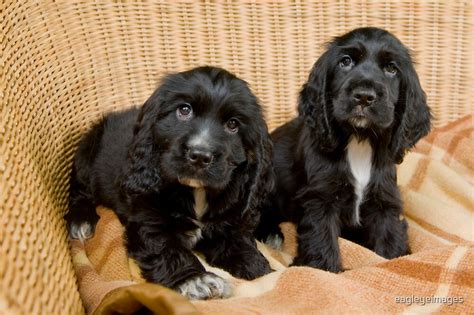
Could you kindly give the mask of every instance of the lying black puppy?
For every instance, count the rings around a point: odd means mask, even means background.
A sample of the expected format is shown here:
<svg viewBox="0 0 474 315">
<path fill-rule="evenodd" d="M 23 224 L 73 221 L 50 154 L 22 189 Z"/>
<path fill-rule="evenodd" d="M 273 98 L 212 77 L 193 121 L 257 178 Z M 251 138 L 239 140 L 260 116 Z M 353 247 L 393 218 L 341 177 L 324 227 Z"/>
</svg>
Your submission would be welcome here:
<svg viewBox="0 0 474 315">
<path fill-rule="evenodd" d="M 76 154 L 72 173 L 70 193 L 70 210 L 66 217 L 71 237 L 82 239 L 91 237 L 98 219 L 95 207 L 100 204 L 114 209 L 125 229 L 127 248 L 130 256 L 136 260 L 146 280 L 173 288 L 192 299 L 202 299 L 228 296 L 230 287 L 226 281 L 214 274 L 207 272 L 191 250 L 195 249 L 203 253 L 210 264 L 223 268 L 236 277 L 251 279 L 261 276 L 271 271 L 268 262 L 257 249 L 253 233 L 259 218 L 258 207 L 273 185 L 271 162 L 271 143 L 258 101 L 245 82 L 223 69 L 208 67 L 203 67 L 165 77 L 161 85 L 142 107 L 110 114 L 97 124 L 83 137 Z"/>
<path fill-rule="evenodd" d="M 292 265 L 305 265 L 335 272 L 341 271 L 341 263 L 338 241 L 340 235 L 356 242 L 387 258 L 392 258 L 409 253 L 407 241 L 407 223 L 402 217 L 403 210 L 396 178 L 396 164 L 402 162 L 405 152 L 430 131 L 430 111 L 407 48 L 389 32 L 376 28 L 359 28 L 335 39 L 314 66 L 300 94 L 299 103 L 299 117 L 282 126 L 273 132 L 274 150 L 273 160 L 277 179 L 276 187 L 265 208 L 261 223 L 256 233 L 258 238 L 281 242 L 278 223 L 290 219 L 297 223 L 298 241 L 298 253 Z"/>
</svg>

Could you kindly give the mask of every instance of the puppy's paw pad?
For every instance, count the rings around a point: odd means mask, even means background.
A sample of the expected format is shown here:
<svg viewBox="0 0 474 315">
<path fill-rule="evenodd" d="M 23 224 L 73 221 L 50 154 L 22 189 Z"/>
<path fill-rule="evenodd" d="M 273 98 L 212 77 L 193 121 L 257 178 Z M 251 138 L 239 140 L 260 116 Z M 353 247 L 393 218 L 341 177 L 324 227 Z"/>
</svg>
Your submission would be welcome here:
<svg viewBox="0 0 474 315">
<path fill-rule="evenodd" d="M 69 234 L 70 234 L 70 238 L 75 239 L 77 239 L 83 242 L 84 241 L 92 237 L 94 233 L 94 228 L 92 224 L 88 222 L 82 222 L 78 223 L 72 222 L 74 223 L 71 223 Z"/>
<path fill-rule="evenodd" d="M 276 234 L 271 234 L 269 235 L 268 235 L 264 242 L 267 245 L 272 248 L 278 250 L 282 250 L 283 240 L 280 235 Z"/>
<path fill-rule="evenodd" d="M 220 277 L 214 274 L 210 273 L 206 273 L 195 277 L 190 278 L 177 287 L 178 292 L 192 300 L 202 299 L 221 298 L 225 298 L 230 296 L 232 290 L 230 285 L 227 281 Z"/>
</svg>

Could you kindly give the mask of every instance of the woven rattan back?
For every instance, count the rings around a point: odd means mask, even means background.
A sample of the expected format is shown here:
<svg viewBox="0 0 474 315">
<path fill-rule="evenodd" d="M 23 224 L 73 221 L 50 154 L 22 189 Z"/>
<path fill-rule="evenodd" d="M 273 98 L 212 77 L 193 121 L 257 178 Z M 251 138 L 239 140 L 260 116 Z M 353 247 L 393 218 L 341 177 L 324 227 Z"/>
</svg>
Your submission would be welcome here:
<svg viewBox="0 0 474 315">
<path fill-rule="evenodd" d="M 248 81 L 262 102 L 271 130 L 295 115 L 296 96 L 312 65 L 322 51 L 324 42 L 353 28 L 368 25 L 383 27 L 394 33 L 415 52 L 418 71 L 439 125 L 470 112 L 473 98 L 472 80 L 473 10 L 472 1 L 370 1 L 364 0 L 300 2 L 272 1 L 223 2 L 180 2 L 138 3 L 94 1 L 17 1 L 3 0 L 0 4 L 1 26 L 0 101 L 0 312 L 59 314 L 83 312 L 74 276 L 62 217 L 67 208 L 68 180 L 73 153 L 81 133 L 104 112 L 143 102 L 155 87 L 161 75 L 205 64 L 225 67 Z"/>
</svg>

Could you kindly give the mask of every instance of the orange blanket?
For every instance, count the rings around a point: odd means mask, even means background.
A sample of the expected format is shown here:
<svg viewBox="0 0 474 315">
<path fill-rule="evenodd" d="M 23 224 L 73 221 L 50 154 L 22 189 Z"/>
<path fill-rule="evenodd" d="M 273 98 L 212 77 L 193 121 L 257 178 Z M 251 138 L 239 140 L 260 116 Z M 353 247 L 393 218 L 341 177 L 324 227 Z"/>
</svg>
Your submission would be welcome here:
<svg viewBox="0 0 474 315">
<path fill-rule="evenodd" d="M 296 243 L 294 226 L 288 223 L 282 225 L 286 238 L 283 251 L 275 251 L 259 243 L 259 247 L 276 271 L 252 282 L 234 278 L 224 271 L 205 265 L 208 269 L 230 280 L 234 287 L 233 297 L 224 300 L 190 301 L 168 289 L 154 284 L 144 283 L 135 264 L 127 258 L 122 239 L 122 228 L 111 210 L 98 208 L 101 217 L 94 237 L 83 244 L 77 241 L 72 242 L 73 261 L 77 272 L 80 291 L 87 313 L 108 314 L 113 312 L 130 313 L 145 308 L 160 314 L 189 314 L 198 313 L 221 314 L 242 314 L 246 313 L 267 314 L 350 313 L 430 313 L 434 312 L 453 313 L 468 313 L 474 311 L 474 273 L 473 158 L 473 116 L 469 116 L 436 130 L 418 144 L 416 150 L 408 155 L 398 170 L 399 185 L 404 199 L 406 216 L 409 222 L 409 243 L 414 254 L 389 261 L 362 247 L 340 238 L 344 268 L 351 270 L 336 274 L 305 267 L 287 267 L 295 253 Z"/>
</svg>

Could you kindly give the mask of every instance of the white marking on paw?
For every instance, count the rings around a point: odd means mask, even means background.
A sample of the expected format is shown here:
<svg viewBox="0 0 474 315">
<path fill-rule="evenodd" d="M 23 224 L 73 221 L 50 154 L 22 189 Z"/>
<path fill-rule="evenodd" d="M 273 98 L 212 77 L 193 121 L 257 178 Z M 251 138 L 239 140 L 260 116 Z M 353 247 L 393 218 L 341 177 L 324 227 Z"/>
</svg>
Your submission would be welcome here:
<svg viewBox="0 0 474 315">
<path fill-rule="evenodd" d="M 79 224 L 76 223 L 72 223 L 70 229 L 70 237 L 73 239 L 77 239 L 83 242 L 87 239 L 91 238 L 93 235 L 93 226 L 88 222 L 83 222 Z"/>
<path fill-rule="evenodd" d="M 347 153 L 346 157 L 349 164 L 353 179 L 352 183 L 354 187 L 356 198 L 353 217 L 353 221 L 355 225 L 360 225 L 360 214 L 359 207 L 363 200 L 364 196 L 364 191 L 370 180 L 371 176 L 371 171 L 373 152 L 370 142 L 368 140 L 360 141 L 353 137 L 349 141 L 346 149 Z"/>
<path fill-rule="evenodd" d="M 271 234 L 273 235 L 268 235 L 264 243 L 270 247 L 277 250 L 281 250 L 283 242 L 283 240 L 280 236 L 276 234 Z"/>
<path fill-rule="evenodd" d="M 214 274 L 210 273 L 206 273 L 192 278 L 186 281 L 182 284 L 178 286 L 177 291 L 181 294 L 193 300 L 198 299 L 223 298 L 229 297 L 232 290 L 230 285 L 227 281 L 220 277 Z"/>
</svg>

